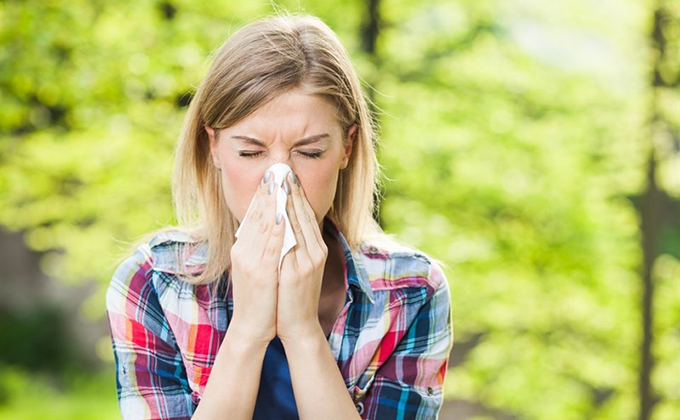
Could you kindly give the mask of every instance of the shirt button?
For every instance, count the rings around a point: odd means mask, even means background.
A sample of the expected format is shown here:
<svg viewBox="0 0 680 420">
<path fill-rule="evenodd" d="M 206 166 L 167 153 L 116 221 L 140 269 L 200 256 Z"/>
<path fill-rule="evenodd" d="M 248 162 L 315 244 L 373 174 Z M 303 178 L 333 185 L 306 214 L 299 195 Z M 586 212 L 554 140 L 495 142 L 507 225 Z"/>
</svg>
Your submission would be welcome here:
<svg viewBox="0 0 680 420">
<path fill-rule="evenodd" d="M 357 410 L 359 414 L 363 414 L 364 408 L 363 402 L 358 402 L 356 405 Z"/>
<path fill-rule="evenodd" d="M 374 246 L 370 246 L 369 249 L 369 253 L 372 255 L 374 255 L 378 253 L 378 249 Z"/>
<path fill-rule="evenodd" d="M 191 393 L 191 398 L 193 403 L 197 405 L 199 404 L 201 400 L 201 395 L 197 392 L 195 391 Z"/>
</svg>

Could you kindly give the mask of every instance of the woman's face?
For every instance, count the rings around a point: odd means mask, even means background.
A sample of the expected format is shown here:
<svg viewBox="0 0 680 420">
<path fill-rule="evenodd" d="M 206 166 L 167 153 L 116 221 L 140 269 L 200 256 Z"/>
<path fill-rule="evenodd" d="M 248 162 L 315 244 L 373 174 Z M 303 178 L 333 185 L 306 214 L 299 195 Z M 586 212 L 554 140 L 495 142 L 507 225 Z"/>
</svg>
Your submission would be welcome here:
<svg viewBox="0 0 680 420">
<path fill-rule="evenodd" d="M 348 146 L 343 148 L 340 125 L 337 120 L 334 107 L 321 97 L 304 93 L 297 89 L 279 96 L 233 126 L 220 130 L 215 140 L 213 128 L 204 126 L 210 137 L 210 148 L 214 164 L 221 169 L 223 192 L 230 211 L 241 222 L 267 168 L 277 163 L 284 163 L 291 167 L 297 177 L 314 212 L 321 229 L 323 220 L 334 200 L 339 172 L 347 166 L 357 125 L 350 127 Z"/>
</svg>

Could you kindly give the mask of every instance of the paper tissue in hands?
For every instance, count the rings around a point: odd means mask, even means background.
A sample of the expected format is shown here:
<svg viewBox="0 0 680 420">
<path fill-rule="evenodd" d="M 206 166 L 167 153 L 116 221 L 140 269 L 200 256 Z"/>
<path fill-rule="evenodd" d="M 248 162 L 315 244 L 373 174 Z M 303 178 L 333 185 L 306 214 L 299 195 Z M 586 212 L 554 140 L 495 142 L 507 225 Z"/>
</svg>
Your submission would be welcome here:
<svg viewBox="0 0 680 420">
<path fill-rule="evenodd" d="M 294 233 L 290 225 L 290 221 L 287 214 L 286 207 L 288 196 L 283 188 L 283 182 L 286 178 L 287 174 L 293 170 L 285 163 L 277 163 L 268 168 L 271 174 L 274 178 L 275 185 L 273 194 L 276 194 L 276 212 L 275 217 L 282 213 L 285 221 L 285 228 L 283 244 L 280 255 L 277 272 L 280 274 L 282 261 L 286 253 L 297 244 Z M 249 215 L 254 203 L 255 197 L 254 197 L 242 221 L 247 221 Z M 241 223 L 235 235 L 238 238 L 244 223 Z"/>
</svg>

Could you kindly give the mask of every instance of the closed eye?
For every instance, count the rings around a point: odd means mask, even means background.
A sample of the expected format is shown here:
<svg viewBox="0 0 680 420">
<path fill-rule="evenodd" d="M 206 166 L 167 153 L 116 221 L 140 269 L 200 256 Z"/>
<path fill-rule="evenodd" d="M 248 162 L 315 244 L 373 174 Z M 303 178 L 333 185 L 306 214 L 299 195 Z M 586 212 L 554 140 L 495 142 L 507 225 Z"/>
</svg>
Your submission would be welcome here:
<svg viewBox="0 0 680 420">
<path fill-rule="evenodd" d="M 239 156 L 249 158 L 253 158 L 258 156 L 263 152 L 239 152 Z"/>
<path fill-rule="evenodd" d="M 324 152 L 305 152 L 299 151 L 298 153 L 306 157 L 306 158 L 315 159 L 320 158 L 323 153 Z M 263 152 L 259 151 L 257 152 L 239 152 L 239 156 L 247 158 L 254 158 L 260 156 Z"/>
<path fill-rule="evenodd" d="M 299 151 L 300 154 L 309 158 L 315 159 L 321 157 L 321 154 L 322 156 L 323 152 L 305 152 Z"/>
</svg>

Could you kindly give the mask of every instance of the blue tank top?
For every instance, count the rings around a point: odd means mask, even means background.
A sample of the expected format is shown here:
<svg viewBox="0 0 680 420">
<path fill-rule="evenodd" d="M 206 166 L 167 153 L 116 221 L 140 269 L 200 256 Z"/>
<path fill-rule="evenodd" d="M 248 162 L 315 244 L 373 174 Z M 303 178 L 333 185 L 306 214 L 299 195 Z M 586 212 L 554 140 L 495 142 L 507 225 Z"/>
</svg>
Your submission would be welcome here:
<svg viewBox="0 0 680 420">
<path fill-rule="evenodd" d="M 259 389 L 254 411 L 253 420 L 266 420 L 270 419 L 293 420 L 299 420 L 298 414 L 293 391 L 289 368 L 283 346 L 277 335 L 270 343 L 266 351 L 263 364 Z"/>
<path fill-rule="evenodd" d="M 283 345 L 277 335 L 270 343 L 266 351 L 263 364 L 259 389 L 254 411 L 253 420 L 268 420 L 272 419 L 289 420 L 299 420 L 298 414 L 293 391 L 289 368 Z"/>
</svg>

